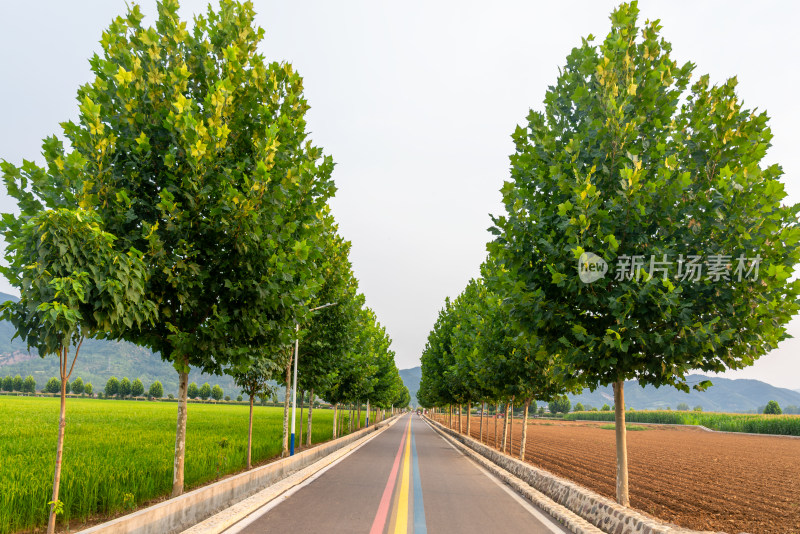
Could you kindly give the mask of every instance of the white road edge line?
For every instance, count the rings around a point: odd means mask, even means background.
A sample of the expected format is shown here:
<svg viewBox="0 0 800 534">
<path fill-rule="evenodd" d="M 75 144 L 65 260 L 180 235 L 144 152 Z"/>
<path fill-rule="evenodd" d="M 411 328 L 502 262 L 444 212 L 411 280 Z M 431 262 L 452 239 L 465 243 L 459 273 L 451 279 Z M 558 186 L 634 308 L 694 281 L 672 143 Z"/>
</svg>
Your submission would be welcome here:
<svg viewBox="0 0 800 534">
<path fill-rule="evenodd" d="M 560 524 L 555 523 L 556 519 L 542 512 L 507 485 L 481 466 L 475 462 L 439 433 L 434 431 L 436 435 L 451 447 L 481 472 L 507 493 L 519 504 L 527 511 L 538 520 L 551 532 L 555 534 L 563 534 L 570 531 L 564 529 Z M 426 422 L 430 428 L 431 425 Z"/>
<path fill-rule="evenodd" d="M 237 534 L 256 521 L 297 492 L 311 483 L 362 447 L 371 441 L 392 425 L 389 425 L 380 431 L 376 432 L 369 436 L 370 438 L 352 449 L 345 454 L 299 484 L 293 486 L 289 489 L 247 516 L 227 529 L 223 531 L 223 534 Z"/>
</svg>

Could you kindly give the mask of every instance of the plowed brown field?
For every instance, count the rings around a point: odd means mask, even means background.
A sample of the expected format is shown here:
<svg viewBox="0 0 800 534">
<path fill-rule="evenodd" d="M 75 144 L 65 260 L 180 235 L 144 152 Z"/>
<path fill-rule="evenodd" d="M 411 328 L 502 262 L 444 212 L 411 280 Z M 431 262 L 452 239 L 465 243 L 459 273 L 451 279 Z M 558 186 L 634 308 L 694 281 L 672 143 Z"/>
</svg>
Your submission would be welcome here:
<svg viewBox="0 0 800 534">
<path fill-rule="evenodd" d="M 650 515 L 691 529 L 721 531 L 730 533 L 775 534 L 800 533 L 800 439 L 718 433 L 683 427 L 648 426 L 647 430 L 627 432 L 631 506 Z M 602 423 L 534 420 L 529 422 L 525 461 L 575 482 L 615 500 L 616 455 L 614 430 L 600 428 Z M 512 444 L 514 457 L 518 457 L 522 430 L 521 419 L 515 419 Z M 484 419 L 483 443 L 494 444 L 494 419 Z M 479 416 L 472 416 L 471 436 L 478 440 Z M 502 418 L 498 425 L 499 443 L 502 439 Z M 437 416 L 440 422 L 447 425 L 447 417 Z M 466 433 L 466 416 L 461 422 Z"/>
</svg>

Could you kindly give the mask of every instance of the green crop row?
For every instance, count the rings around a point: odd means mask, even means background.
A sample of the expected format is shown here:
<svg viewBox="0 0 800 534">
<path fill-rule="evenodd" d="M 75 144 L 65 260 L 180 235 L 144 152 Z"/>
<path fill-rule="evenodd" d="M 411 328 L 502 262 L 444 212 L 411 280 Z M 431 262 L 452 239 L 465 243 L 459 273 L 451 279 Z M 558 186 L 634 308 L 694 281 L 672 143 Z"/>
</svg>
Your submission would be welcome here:
<svg viewBox="0 0 800 534">
<path fill-rule="evenodd" d="M 794 415 L 736 414 L 672 411 L 627 411 L 625 415 L 626 422 L 670 424 L 700 425 L 714 430 L 723 431 L 766 434 L 800 436 L 800 416 Z M 615 412 L 584 412 L 567 413 L 563 419 L 568 420 L 615 421 Z"/>
<path fill-rule="evenodd" d="M 172 486 L 172 463 L 175 435 L 176 405 L 172 403 L 70 399 L 67 403 L 67 418 L 60 492 L 60 499 L 64 504 L 63 520 L 84 520 L 95 513 L 110 514 L 168 494 Z M 59 399 L 30 397 L 0 397 L 0 534 L 6 534 L 46 524 L 48 515 L 47 503 L 51 496 L 58 427 Z M 188 490 L 245 467 L 248 424 L 248 406 L 191 404 L 188 410 L 185 481 Z M 254 411 L 253 442 L 253 463 L 277 456 L 281 450 L 283 409 L 255 406 Z M 331 439 L 333 410 L 314 410 L 312 440 L 316 443 Z"/>
</svg>

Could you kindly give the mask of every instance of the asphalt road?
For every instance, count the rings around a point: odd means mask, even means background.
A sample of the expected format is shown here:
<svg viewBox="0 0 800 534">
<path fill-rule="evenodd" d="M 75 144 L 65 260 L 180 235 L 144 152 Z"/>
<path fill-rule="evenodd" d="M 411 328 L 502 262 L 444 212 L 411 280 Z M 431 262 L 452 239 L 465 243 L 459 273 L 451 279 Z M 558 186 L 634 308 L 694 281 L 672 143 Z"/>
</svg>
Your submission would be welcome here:
<svg viewBox="0 0 800 534">
<path fill-rule="evenodd" d="M 375 534 L 476 533 L 487 534 L 496 532 L 533 533 L 562 533 L 567 531 L 504 484 L 476 465 L 433 431 L 420 416 L 405 415 L 390 428 L 307 482 L 289 491 L 291 496 L 277 499 L 228 530 L 228 534 L 256 534 L 278 532 L 312 533 Z"/>
</svg>

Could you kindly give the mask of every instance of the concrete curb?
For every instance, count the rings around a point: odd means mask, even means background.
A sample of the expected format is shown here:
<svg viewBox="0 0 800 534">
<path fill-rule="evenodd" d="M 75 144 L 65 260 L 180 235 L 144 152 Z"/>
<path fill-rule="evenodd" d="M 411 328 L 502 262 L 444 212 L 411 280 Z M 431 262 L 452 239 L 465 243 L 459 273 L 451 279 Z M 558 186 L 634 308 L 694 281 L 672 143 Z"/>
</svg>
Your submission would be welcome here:
<svg viewBox="0 0 800 534">
<path fill-rule="evenodd" d="M 512 486 L 524 496 L 564 523 L 567 528 L 576 534 L 603 532 L 613 534 L 690 534 L 698 532 L 656 520 L 629 508 L 624 507 L 609 499 L 579 485 L 502 453 L 475 440 L 450 429 L 441 424 L 426 417 L 432 427 L 491 472 Z"/>
<path fill-rule="evenodd" d="M 85 530 L 79 534 L 163 534 L 179 532 L 203 521 L 224 509 L 228 508 L 308 467 L 331 454 L 356 442 L 380 429 L 386 428 L 398 420 L 396 415 L 377 424 L 288 457 L 194 490 L 177 497 Z"/>
<path fill-rule="evenodd" d="M 279 497 L 293 487 L 301 483 L 345 456 L 362 445 L 375 438 L 395 423 L 397 419 L 393 418 L 385 425 L 373 432 L 341 448 L 309 466 L 270 486 L 265 489 L 214 515 L 192 527 L 182 532 L 182 534 L 219 534 L 230 528 L 275 499 Z"/>
</svg>

